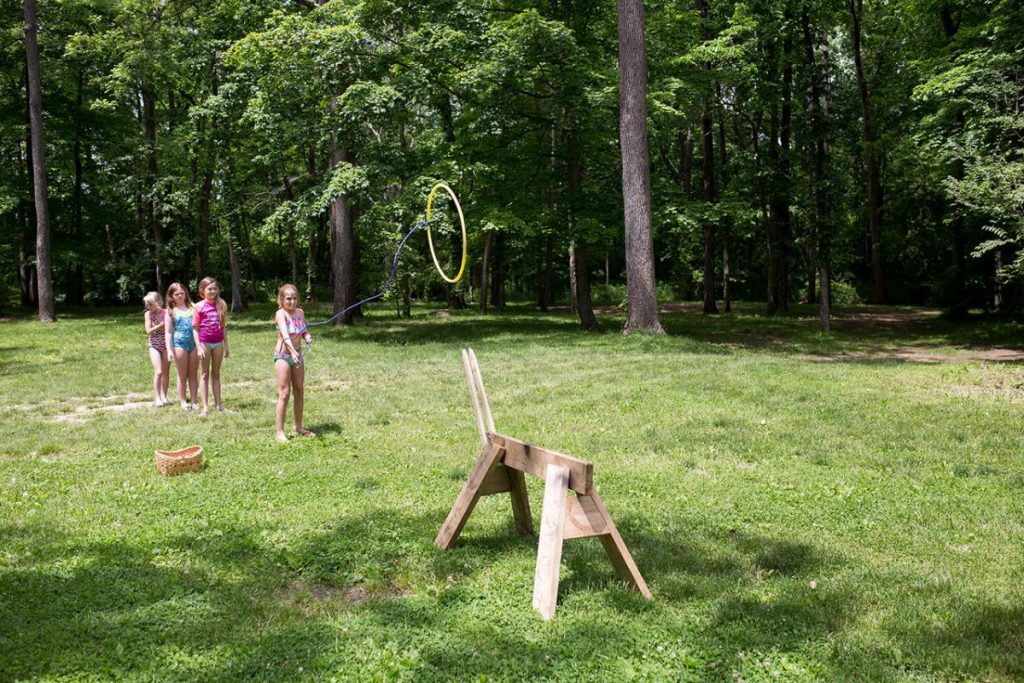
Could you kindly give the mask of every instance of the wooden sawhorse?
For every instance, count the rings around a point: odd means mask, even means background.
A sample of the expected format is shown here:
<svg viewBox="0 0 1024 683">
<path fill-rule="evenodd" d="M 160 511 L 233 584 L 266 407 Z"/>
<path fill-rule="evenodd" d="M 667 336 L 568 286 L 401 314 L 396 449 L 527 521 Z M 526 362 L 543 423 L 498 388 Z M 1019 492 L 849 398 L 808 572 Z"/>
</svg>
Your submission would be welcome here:
<svg viewBox="0 0 1024 683">
<path fill-rule="evenodd" d="M 598 536 L 619 577 L 647 598 L 653 597 L 593 485 L 593 464 L 497 433 L 473 349 L 463 349 L 462 358 L 482 446 L 480 453 L 470 475 L 435 540 L 437 546 L 446 550 L 455 543 L 480 497 L 509 492 L 517 531 L 532 535 L 533 526 L 524 474 L 528 473 L 546 480 L 532 604 L 546 620 L 555 614 L 563 541 L 570 539 Z"/>
</svg>

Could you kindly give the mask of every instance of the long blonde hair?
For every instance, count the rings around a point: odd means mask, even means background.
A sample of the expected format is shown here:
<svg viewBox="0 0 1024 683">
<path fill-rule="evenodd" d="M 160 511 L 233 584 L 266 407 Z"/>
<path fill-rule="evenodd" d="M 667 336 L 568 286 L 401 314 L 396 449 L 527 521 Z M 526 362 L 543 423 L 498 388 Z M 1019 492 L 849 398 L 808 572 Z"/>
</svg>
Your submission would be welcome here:
<svg viewBox="0 0 1024 683">
<path fill-rule="evenodd" d="M 193 308 L 193 303 L 187 290 L 184 286 L 177 282 L 174 282 L 169 285 L 165 299 L 166 304 L 166 308 L 169 312 L 173 312 L 175 305 L 173 297 L 175 291 L 179 290 L 184 291 L 187 308 L 191 311 Z"/>
<path fill-rule="evenodd" d="M 222 327 L 226 327 L 228 319 L 227 314 L 228 314 L 226 301 L 222 298 L 219 292 L 215 303 Z M 205 289 L 211 284 L 216 284 L 220 290 L 220 285 L 214 278 L 206 277 L 198 284 L 198 292 L 201 298 L 205 301 Z"/>
</svg>

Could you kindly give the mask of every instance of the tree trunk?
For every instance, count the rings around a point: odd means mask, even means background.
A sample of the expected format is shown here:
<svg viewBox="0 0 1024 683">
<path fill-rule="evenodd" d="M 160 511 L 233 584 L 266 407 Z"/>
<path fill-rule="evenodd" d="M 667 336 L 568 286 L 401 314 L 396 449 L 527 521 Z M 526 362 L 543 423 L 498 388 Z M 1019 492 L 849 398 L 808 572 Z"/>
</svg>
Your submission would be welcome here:
<svg viewBox="0 0 1024 683">
<path fill-rule="evenodd" d="M 628 313 L 623 332 L 639 331 L 657 333 L 665 332 L 660 323 L 657 301 L 653 249 L 649 160 L 646 123 L 646 60 L 644 38 L 644 0 L 618 0 L 620 126 L 627 276 Z"/>
<path fill-rule="evenodd" d="M 790 157 L 792 90 L 793 73 L 791 59 L 791 41 L 788 35 L 783 40 L 783 61 L 781 114 L 772 111 L 771 134 L 768 142 L 769 158 L 773 171 L 773 180 L 769 200 L 768 235 L 768 313 L 773 316 L 788 309 L 789 289 L 789 264 L 792 233 L 790 207 Z"/>
<path fill-rule="evenodd" d="M 703 310 L 705 314 L 717 313 L 715 294 L 715 237 L 714 224 L 707 215 L 709 207 L 716 202 L 715 189 L 715 164 L 713 139 L 714 135 L 713 123 L 711 115 L 711 95 L 705 91 L 701 120 L 703 167 L 702 190 L 702 198 L 705 204 L 705 213 L 703 229 L 704 245 L 703 270 Z M 698 0 L 697 4 L 700 12 L 701 20 L 701 41 L 708 42 L 710 34 L 707 24 L 709 9 L 707 0 Z M 701 65 L 701 70 L 707 73 L 711 71 L 711 63 L 705 60 Z"/>
<path fill-rule="evenodd" d="M 829 259 L 829 243 L 832 231 L 830 207 L 825 195 L 827 185 L 826 178 L 829 151 L 828 138 L 829 114 L 829 101 L 827 84 L 828 62 L 828 48 L 825 39 L 820 42 L 822 59 L 820 64 L 815 52 L 818 42 L 812 33 L 807 8 L 802 11 L 802 23 L 806 63 L 810 74 L 808 106 L 815 149 L 811 173 L 811 214 L 813 238 L 808 249 L 814 249 L 810 256 L 811 279 L 808 286 L 810 302 L 814 300 L 813 262 L 816 254 L 817 261 L 819 314 L 821 330 L 827 333 L 830 329 L 830 296 L 831 274 Z"/>
<path fill-rule="evenodd" d="M 485 236 L 485 240 L 483 256 L 481 266 L 480 296 L 479 299 L 478 312 L 482 315 L 486 313 L 487 306 L 488 284 L 488 267 L 489 269 L 493 240 L 493 231 L 488 231 Z"/>
<path fill-rule="evenodd" d="M 331 260 L 334 279 L 333 310 L 337 313 L 351 306 L 355 301 L 355 283 L 354 233 L 348 195 L 342 192 L 333 202 L 330 209 L 331 243 Z M 335 149 L 334 158 L 334 165 L 348 161 L 348 151 L 344 145 L 337 145 L 336 138 L 332 135 Z M 334 322 L 335 325 L 350 325 L 353 319 L 353 312 L 349 311 Z"/>
<path fill-rule="evenodd" d="M 950 303 L 950 313 L 953 318 L 962 319 L 967 317 L 969 306 L 966 283 L 966 256 L 964 216 L 960 210 L 955 208 L 950 222 L 952 235 L 953 267 L 953 292 Z M 946 39 L 950 42 L 957 35 L 959 27 L 952 15 L 951 8 L 946 2 L 940 6 L 940 15 Z M 956 160 L 950 173 L 955 180 L 960 181 L 964 178 L 964 167 L 962 161 Z M 965 117 L 963 111 L 958 107 L 956 111 L 955 120 L 960 133 L 965 125 Z"/>
<path fill-rule="evenodd" d="M 723 272 L 722 276 L 724 312 L 731 313 L 731 296 L 729 279 L 730 275 L 729 252 L 730 228 L 730 220 L 728 216 L 723 216 L 722 237 L 722 252 Z M 720 111 L 718 131 L 719 143 L 719 153 L 721 190 L 722 196 L 726 195 L 728 188 L 727 156 L 725 120 L 725 110 L 723 106 Z M 716 82 L 716 93 L 720 102 L 722 101 L 721 82 Z"/>
<path fill-rule="evenodd" d="M 154 275 L 158 291 L 164 291 L 163 255 L 162 253 L 164 238 L 159 217 L 159 202 L 157 196 L 156 186 L 158 174 L 156 143 L 157 123 L 154 95 L 148 87 L 144 87 L 141 92 L 143 104 L 143 120 L 147 152 L 147 172 L 146 181 L 148 193 L 147 212 L 147 227 L 153 241 Z"/>
<path fill-rule="evenodd" d="M 584 330 L 593 331 L 598 329 L 598 323 L 592 307 L 587 248 L 585 243 L 581 242 L 576 244 L 574 251 L 575 277 L 577 288 L 577 307 L 581 325 Z"/>
<path fill-rule="evenodd" d="M 234 246 L 234 240 L 230 226 L 225 226 L 226 239 L 231 277 L 231 312 L 240 312 L 246 310 L 246 303 L 243 296 L 243 291 L 241 285 L 242 278 L 240 264 L 237 252 Z"/>
<path fill-rule="evenodd" d="M 880 177 L 880 163 L 870 109 L 870 95 L 863 67 L 861 51 L 861 20 L 863 12 L 863 0 L 848 0 L 848 8 L 851 18 L 851 35 L 855 70 L 860 98 L 866 174 L 867 178 L 868 222 L 871 251 L 871 260 L 873 284 L 873 303 L 882 304 L 885 300 L 881 246 L 880 242 L 882 225 L 881 217 L 882 207 L 882 191 Z"/>
<path fill-rule="evenodd" d="M 41 74 L 37 38 L 37 23 L 36 0 L 24 0 L 24 27 L 27 67 L 28 98 L 33 160 L 32 167 L 35 210 L 36 216 L 36 289 L 39 321 L 52 322 L 56 321 L 52 281 L 52 270 L 50 248 L 50 228 L 45 153 L 45 136 L 43 124 Z"/>
<path fill-rule="evenodd" d="M 687 125 L 685 135 L 681 136 L 680 143 L 680 151 L 682 160 L 681 169 L 681 179 L 683 198 L 685 202 L 692 198 L 692 179 L 693 157 L 693 141 L 692 126 Z"/>
<path fill-rule="evenodd" d="M 402 317 L 411 318 L 410 280 L 410 276 L 408 272 L 402 274 L 401 283 L 401 298 L 402 306 L 401 313 Z"/>
<path fill-rule="evenodd" d="M 567 135 L 565 144 L 568 168 L 568 180 L 566 210 L 567 233 L 575 240 L 574 262 L 575 303 L 581 326 L 585 330 L 592 331 L 598 328 L 597 320 L 592 305 L 591 285 L 588 268 L 587 247 L 583 236 L 579 234 L 577 220 L 582 194 L 583 170 L 577 130 L 574 124 L 568 123 Z M 570 121 L 568 109 L 565 118 Z"/>
<path fill-rule="evenodd" d="M 544 247 L 543 262 L 540 283 L 539 302 L 539 310 L 546 313 L 553 300 L 554 248 L 554 238 L 550 235 L 544 236 Z"/>
<path fill-rule="evenodd" d="M 574 314 L 578 312 L 576 272 L 576 248 L 574 243 L 571 243 L 568 250 L 569 262 L 570 296 L 570 312 Z"/>
</svg>

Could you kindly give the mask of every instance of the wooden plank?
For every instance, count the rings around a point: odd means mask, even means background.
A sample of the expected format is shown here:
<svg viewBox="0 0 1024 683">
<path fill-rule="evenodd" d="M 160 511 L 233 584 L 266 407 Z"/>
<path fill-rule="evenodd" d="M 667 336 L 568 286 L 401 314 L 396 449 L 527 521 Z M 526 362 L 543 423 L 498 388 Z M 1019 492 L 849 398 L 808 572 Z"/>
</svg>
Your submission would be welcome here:
<svg viewBox="0 0 1024 683">
<path fill-rule="evenodd" d="M 435 545 L 441 548 L 450 548 L 458 538 L 467 520 L 480 497 L 480 489 L 488 474 L 499 461 L 503 452 L 501 448 L 492 444 L 484 446 L 467 481 L 452 507 L 435 540 Z"/>
<path fill-rule="evenodd" d="M 594 491 L 590 497 L 594 506 L 604 518 L 610 533 L 599 537 L 605 550 L 612 562 L 620 579 L 632 586 L 648 599 L 653 597 L 630 553 L 596 491 Z"/>
<path fill-rule="evenodd" d="M 496 432 L 496 430 L 490 406 L 487 396 L 478 362 L 473 349 L 469 348 L 467 349 L 470 362 L 470 366 L 473 372 L 477 387 L 477 392 L 484 420 L 485 426 L 488 432 Z"/>
<path fill-rule="evenodd" d="M 529 473 L 544 480 L 549 465 L 555 465 L 567 470 L 569 474 L 569 482 L 568 487 L 578 494 L 589 494 L 593 487 L 593 463 L 535 446 L 503 434 L 488 433 L 489 442 L 505 449 L 504 464 L 508 467 Z"/>
<path fill-rule="evenodd" d="M 556 611 L 565 518 L 565 512 L 568 490 L 569 472 L 565 468 L 552 464 L 547 467 L 545 479 L 545 489 L 532 604 L 540 613 L 544 619 L 551 619 Z"/>
<path fill-rule="evenodd" d="M 498 464 L 488 473 L 480 487 L 480 496 L 485 496 L 508 492 L 512 490 L 509 474 L 514 471 L 502 465 Z"/>
<path fill-rule="evenodd" d="M 509 479 L 511 500 L 517 531 L 521 534 L 532 535 L 534 530 L 527 489 L 524 475 L 521 471 L 505 467 Z"/>
<path fill-rule="evenodd" d="M 482 445 L 486 446 L 488 442 L 486 431 L 484 423 L 475 379 L 469 356 L 467 350 L 463 349 L 461 354 L 471 400 Z"/>
<path fill-rule="evenodd" d="M 610 530 L 604 515 L 594 502 L 592 496 L 569 496 L 567 502 L 564 536 L 565 540 L 610 534 Z"/>
</svg>

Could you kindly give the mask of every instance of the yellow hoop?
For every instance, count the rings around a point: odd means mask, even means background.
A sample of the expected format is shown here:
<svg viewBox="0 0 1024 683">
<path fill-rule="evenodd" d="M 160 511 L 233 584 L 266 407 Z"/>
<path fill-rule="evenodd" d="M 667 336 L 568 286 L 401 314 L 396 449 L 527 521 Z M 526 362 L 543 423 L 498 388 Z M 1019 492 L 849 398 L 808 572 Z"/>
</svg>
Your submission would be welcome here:
<svg viewBox="0 0 1024 683">
<path fill-rule="evenodd" d="M 436 268 L 443 279 L 449 283 L 457 283 L 463 275 L 467 258 L 467 235 L 463 212 L 456 196 L 450 187 L 442 181 L 433 186 L 429 194 L 426 207 L 427 237 L 431 255 Z M 430 224 L 431 207 L 434 196 L 439 189 L 444 189 L 449 195 L 454 203 L 457 210 L 461 226 L 462 238 L 462 255 L 460 268 L 454 279 L 448 277 L 443 271 L 436 255 L 432 239 Z"/>
</svg>

